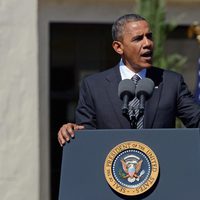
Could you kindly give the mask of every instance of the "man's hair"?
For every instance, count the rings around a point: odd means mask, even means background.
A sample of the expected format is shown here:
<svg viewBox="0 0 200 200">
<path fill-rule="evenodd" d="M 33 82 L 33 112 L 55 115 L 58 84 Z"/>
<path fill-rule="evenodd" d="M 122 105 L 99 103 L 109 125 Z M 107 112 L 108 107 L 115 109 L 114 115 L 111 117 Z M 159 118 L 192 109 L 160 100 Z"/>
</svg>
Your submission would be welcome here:
<svg viewBox="0 0 200 200">
<path fill-rule="evenodd" d="M 116 20 L 113 24 L 112 29 L 112 35 L 113 41 L 122 39 L 123 31 L 124 31 L 124 27 L 127 22 L 133 22 L 145 20 L 146 22 L 146 19 L 141 16 L 137 14 L 129 14 L 122 16 Z"/>
</svg>

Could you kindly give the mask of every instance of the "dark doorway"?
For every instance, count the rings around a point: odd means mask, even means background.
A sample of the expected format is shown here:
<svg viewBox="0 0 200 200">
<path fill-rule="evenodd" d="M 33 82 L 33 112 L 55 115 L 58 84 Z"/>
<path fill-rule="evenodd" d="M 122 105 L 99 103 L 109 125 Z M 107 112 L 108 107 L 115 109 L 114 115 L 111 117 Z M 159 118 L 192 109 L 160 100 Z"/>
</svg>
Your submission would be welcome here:
<svg viewBox="0 0 200 200">
<path fill-rule="evenodd" d="M 51 159 L 51 167 L 50 171 L 51 175 L 51 200 L 57 200 L 58 198 L 62 150 L 57 141 L 57 133 L 62 124 L 74 121 L 74 113 L 78 97 L 79 87 L 80 80 L 86 75 L 94 73 L 111 67 L 117 64 L 119 57 L 114 52 L 111 45 L 112 44 L 111 31 L 111 24 L 94 24 L 50 23 L 50 129 L 51 133 L 50 137 L 51 153 L 50 151 Z"/>
</svg>

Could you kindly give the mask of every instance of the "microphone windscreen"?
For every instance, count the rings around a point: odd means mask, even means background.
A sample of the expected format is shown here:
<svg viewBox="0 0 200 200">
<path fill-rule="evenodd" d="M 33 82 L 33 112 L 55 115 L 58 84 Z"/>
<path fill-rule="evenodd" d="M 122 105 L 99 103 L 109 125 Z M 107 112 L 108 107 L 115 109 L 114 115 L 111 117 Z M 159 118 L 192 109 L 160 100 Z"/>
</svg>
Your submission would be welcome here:
<svg viewBox="0 0 200 200">
<path fill-rule="evenodd" d="M 122 99 L 124 98 L 122 97 L 126 94 L 131 95 L 129 96 L 134 97 L 135 93 L 135 85 L 133 81 L 129 79 L 125 79 L 121 81 L 120 82 L 118 86 L 118 96 Z"/>
<path fill-rule="evenodd" d="M 142 94 L 143 94 L 147 97 L 151 96 L 151 95 L 153 92 L 155 84 L 154 83 L 151 79 L 147 78 L 142 78 L 144 79 L 139 80 L 136 88 L 136 96 L 138 97 Z"/>
</svg>

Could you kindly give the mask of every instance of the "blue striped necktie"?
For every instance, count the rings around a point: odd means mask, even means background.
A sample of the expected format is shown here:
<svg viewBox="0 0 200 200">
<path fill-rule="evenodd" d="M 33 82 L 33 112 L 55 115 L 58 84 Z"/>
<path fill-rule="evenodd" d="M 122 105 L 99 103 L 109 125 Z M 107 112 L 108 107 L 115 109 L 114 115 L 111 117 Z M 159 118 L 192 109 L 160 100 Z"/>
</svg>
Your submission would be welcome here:
<svg viewBox="0 0 200 200">
<path fill-rule="evenodd" d="M 144 115 L 139 115 L 139 99 L 136 97 L 135 96 L 133 100 L 129 102 L 129 115 L 131 122 L 131 126 L 134 128 L 138 129 L 142 129 L 143 127 L 143 123 Z M 137 84 L 140 79 L 140 77 L 136 74 L 130 79 L 135 83 L 135 84 L 137 88 Z"/>
</svg>

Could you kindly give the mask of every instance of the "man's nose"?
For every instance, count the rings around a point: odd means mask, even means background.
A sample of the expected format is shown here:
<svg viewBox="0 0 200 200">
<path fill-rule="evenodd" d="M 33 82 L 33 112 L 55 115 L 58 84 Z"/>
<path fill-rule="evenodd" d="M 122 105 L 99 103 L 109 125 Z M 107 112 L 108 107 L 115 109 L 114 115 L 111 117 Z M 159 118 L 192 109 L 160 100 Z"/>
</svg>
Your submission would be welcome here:
<svg viewBox="0 0 200 200">
<path fill-rule="evenodd" d="M 151 46 L 152 42 L 149 38 L 145 37 L 144 38 L 144 47 L 148 47 Z"/>
</svg>

